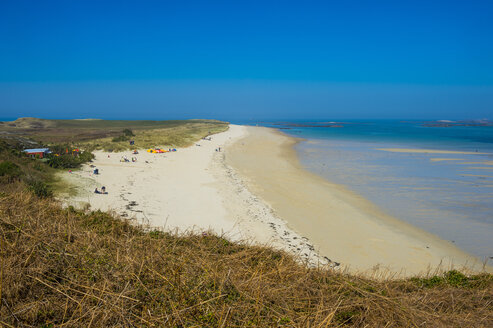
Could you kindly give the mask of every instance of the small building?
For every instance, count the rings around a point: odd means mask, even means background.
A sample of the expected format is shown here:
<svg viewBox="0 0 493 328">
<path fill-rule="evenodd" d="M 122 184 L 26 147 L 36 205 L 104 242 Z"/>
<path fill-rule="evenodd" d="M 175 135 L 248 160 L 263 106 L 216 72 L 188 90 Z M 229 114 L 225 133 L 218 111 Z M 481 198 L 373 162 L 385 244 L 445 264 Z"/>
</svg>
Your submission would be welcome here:
<svg viewBox="0 0 493 328">
<path fill-rule="evenodd" d="M 52 152 L 48 149 L 50 148 L 38 148 L 36 149 L 25 149 L 24 152 L 28 155 L 33 158 L 44 158 L 46 155 L 51 153 Z"/>
</svg>

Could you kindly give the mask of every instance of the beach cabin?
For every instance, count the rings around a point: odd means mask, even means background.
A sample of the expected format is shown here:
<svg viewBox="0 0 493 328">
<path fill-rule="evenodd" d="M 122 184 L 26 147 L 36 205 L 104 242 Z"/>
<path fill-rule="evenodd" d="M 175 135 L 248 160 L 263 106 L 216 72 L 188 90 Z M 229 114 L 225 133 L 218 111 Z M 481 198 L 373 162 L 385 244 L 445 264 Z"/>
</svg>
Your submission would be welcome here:
<svg viewBox="0 0 493 328">
<path fill-rule="evenodd" d="M 36 149 L 25 149 L 24 152 L 28 155 L 33 158 L 44 158 L 46 155 L 51 153 L 52 152 L 48 149 L 50 148 L 38 148 Z"/>
</svg>

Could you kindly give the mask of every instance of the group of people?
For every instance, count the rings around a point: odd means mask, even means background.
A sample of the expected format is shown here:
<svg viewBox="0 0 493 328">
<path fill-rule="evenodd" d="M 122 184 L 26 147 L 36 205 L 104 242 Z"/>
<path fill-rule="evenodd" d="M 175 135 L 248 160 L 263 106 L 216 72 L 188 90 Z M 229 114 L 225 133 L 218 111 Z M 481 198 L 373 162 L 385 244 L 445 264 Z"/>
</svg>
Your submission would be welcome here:
<svg viewBox="0 0 493 328">
<path fill-rule="evenodd" d="M 94 191 L 94 193 L 99 194 L 108 194 L 104 185 L 103 187 L 102 185 L 101 190 L 98 190 L 97 186 Z M 91 168 L 93 168 L 93 174 L 95 175 L 99 175 L 99 169 L 94 166 L 95 165 L 90 165 Z"/>
<path fill-rule="evenodd" d="M 120 162 L 130 162 L 130 161 L 126 156 L 122 156 L 120 160 Z M 133 162 L 137 162 L 137 157 L 131 157 L 131 161 Z"/>
</svg>

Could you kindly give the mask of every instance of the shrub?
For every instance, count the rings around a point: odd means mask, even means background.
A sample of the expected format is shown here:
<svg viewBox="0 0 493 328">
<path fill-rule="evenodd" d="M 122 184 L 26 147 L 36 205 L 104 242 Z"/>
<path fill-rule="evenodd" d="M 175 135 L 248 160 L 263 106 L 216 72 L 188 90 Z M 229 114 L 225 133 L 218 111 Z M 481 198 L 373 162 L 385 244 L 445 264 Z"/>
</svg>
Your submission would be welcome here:
<svg viewBox="0 0 493 328">
<path fill-rule="evenodd" d="M 124 135 L 116 137 L 115 136 L 112 140 L 112 142 L 117 142 L 126 141 L 127 139 L 128 138 Z"/>
<path fill-rule="evenodd" d="M 52 196 L 53 194 L 46 183 L 41 181 L 36 180 L 32 180 L 27 182 L 28 186 L 28 189 L 40 198 L 47 198 Z"/>
<path fill-rule="evenodd" d="M 8 161 L 5 161 L 0 163 L 0 176 L 5 178 L 2 179 L 8 183 L 10 183 L 19 179 L 22 174 L 22 172 L 19 166 L 12 162 Z"/>
<path fill-rule="evenodd" d="M 452 270 L 447 272 L 440 276 L 434 276 L 426 278 L 415 277 L 410 279 L 414 283 L 421 287 L 428 288 L 433 288 L 439 286 L 448 286 L 468 288 L 478 288 L 482 287 L 485 283 L 488 284 L 493 280 L 493 276 L 489 275 L 484 276 L 480 275 L 469 277 L 460 272 L 456 270 Z"/>
<path fill-rule="evenodd" d="M 78 157 L 80 164 L 92 161 L 94 158 L 94 154 L 88 151 L 83 151 Z"/>
<path fill-rule="evenodd" d="M 124 129 L 123 131 L 123 135 L 126 136 L 135 136 L 135 134 L 131 131 L 133 130 L 128 129 Z"/>
<path fill-rule="evenodd" d="M 74 168 L 78 167 L 82 164 L 91 161 L 94 157 L 93 153 L 86 151 L 82 151 L 79 155 L 75 156 L 71 154 L 65 154 L 57 156 L 54 155 L 49 158 L 48 163 L 51 167 L 56 168 Z"/>
<path fill-rule="evenodd" d="M 452 270 L 444 274 L 446 280 L 450 285 L 455 286 L 461 286 L 465 287 L 469 285 L 469 280 L 467 276 L 466 276 L 462 273 L 456 270 Z"/>
</svg>

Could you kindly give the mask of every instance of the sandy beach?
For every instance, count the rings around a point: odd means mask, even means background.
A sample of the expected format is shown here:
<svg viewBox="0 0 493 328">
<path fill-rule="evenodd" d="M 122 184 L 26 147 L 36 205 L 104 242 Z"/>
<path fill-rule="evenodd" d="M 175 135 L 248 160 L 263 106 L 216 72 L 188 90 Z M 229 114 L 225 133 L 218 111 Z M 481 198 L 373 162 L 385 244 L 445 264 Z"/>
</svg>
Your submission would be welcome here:
<svg viewBox="0 0 493 328">
<path fill-rule="evenodd" d="M 178 149 L 174 152 L 159 154 L 152 154 L 141 148 L 138 155 L 133 155 L 130 151 L 117 153 L 96 151 L 92 166 L 84 165 L 81 170 L 63 173 L 63 178 L 72 185 L 77 195 L 62 195 L 64 203 L 82 208 L 88 203 L 93 210 L 113 211 L 123 217 L 151 227 L 181 232 L 194 231 L 199 232 L 210 231 L 236 241 L 252 242 L 291 251 L 313 264 L 331 264 L 328 259 L 314 252 L 314 247 L 307 240 L 287 227 L 286 222 L 274 215 L 272 209 L 246 188 L 245 184 L 232 168 L 226 165 L 225 156 L 235 142 L 247 136 L 247 127 L 230 124 L 229 130 L 212 136 L 211 140 L 200 140 L 190 147 Z M 107 194 L 95 194 L 94 189 L 106 187 Z M 137 162 L 119 162 L 124 156 L 130 159 L 136 156 Z M 99 174 L 93 175 L 94 168 L 98 168 Z"/>
<path fill-rule="evenodd" d="M 390 216 L 385 213 L 370 202 L 340 185 L 333 184 L 302 168 L 293 147 L 297 140 L 272 129 L 249 127 L 250 134 L 227 153 L 227 163 L 236 169 L 248 182 L 248 188 L 268 203 L 274 210 L 275 214 L 286 220 L 291 228 L 310 240 L 320 253 L 348 267 L 350 271 L 370 273 L 375 268 L 405 275 L 425 273 L 440 267 L 446 269 L 465 266 L 474 270 L 482 270 L 482 264 L 478 259 L 462 251 L 451 243 Z"/>
<path fill-rule="evenodd" d="M 64 203 L 82 207 L 89 202 L 92 209 L 111 210 L 123 216 L 152 227 L 181 231 L 210 231 L 233 239 L 271 245 L 298 255 L 314 264 L 326 264 L 356 272 L 374 273 L 376 268 L 383 272 L 391 271 L 400 276 L 430 272 L 439 267 L 445 269 L 466 266 L 472 270 L 481 270 L 482 264 L 475 258 L 463 252 L 450 243 L 387 215 L 370 202 L 341 186 L 333 184 L 303 169 L 292 146 L 298 141 L 272 129 L 230 125 L 229 131 L 211 136 L 212 140 L 201 140 L 191 147 L 164 154 L 152 154 L 140 149 L 137 156 L 129 152 L 115 153 L 97 152 L 93 165 L 100 170 L 98 175 L 93 174 L 93 167 L 86 165 L 80 170 L 62 176 L 77 188 L 77 196 L 65 196 Z M 120 162 L 121 156 L 137 157 L 137 162 Z M 94 188 L 106 187 L 108 195 L 94 194 Z"/>
</svg>

